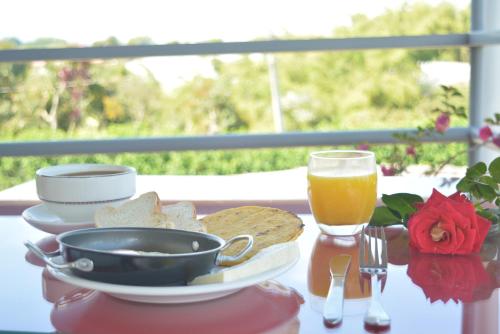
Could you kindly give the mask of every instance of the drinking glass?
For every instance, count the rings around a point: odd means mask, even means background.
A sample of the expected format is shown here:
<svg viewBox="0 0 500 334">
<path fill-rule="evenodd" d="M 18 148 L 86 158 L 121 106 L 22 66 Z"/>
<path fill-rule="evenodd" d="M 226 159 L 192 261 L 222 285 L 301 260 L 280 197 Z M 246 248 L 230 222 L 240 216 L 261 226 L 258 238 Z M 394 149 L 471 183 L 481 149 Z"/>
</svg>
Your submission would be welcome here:
<svg viewBox="0 0 500 334">
<path fill-rule="evenodd" d="M 308 195 L 311 211 L 322 232 L 331 235 L 353 235 L 359 233 L 362 225 L 368 223 L 373 213 L 376 204 L 377 192 L 377 177 L 375 156 L 373 152 L 363 151 L 333 150 L 329 151 L 311 152 L 308 167 Z"/>
</svg>

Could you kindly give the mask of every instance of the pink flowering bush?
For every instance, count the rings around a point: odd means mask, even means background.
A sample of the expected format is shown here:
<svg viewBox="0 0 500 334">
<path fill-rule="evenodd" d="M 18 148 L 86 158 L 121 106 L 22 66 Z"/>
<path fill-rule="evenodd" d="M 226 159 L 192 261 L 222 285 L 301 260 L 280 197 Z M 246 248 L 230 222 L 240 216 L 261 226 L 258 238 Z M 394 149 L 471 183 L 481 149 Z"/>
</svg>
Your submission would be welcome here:
<svg viewBox="0 0 500 334">
<path fill-rule="evenodd" d="M 435 122 L 435 130 L 439 133 L 444 133 L 449 128 L 451 120 L 450 118 L 450 114 L 445 112 L 442 112 L 438 117 Z"/>
<path fill-rule="evenodd" d="M 493 133 L 490 127 L 489 126 L 485 126 L 481 128 L 479 132 L 479 137 L 482 139 L 480 140 L 486 141 L 493 137 Z"/>
<path fill-rule="evenodd" d="M 490 142 L 497 147 L 500 147 L 500 133 L 495 134 L 491 127 L 494 126 L 500 126 L 500 114 L 496 114 L 495 113 L 494 118 L 488 118 L 484 121 L 489 125 L 486 125 L 479 130 L 479 136 L 484 143 L 486 143 Z"/>
<path fill-rule="evenodd" d="M 364 143 L 362 144 L 358 144 L 360 145 L 356 146 L 356 149 L 361 150 L 369 150 L 370 148 L 370 146 L 368 144 Z"/>
<path fill-rule="evenodd" d="M 418 164 L 423 147 L 422 140 L 429 137 L 443 135 L 450 127 L 454 118 L 467 119 L 467 114 L 464 106 L 460 105 L 463 99 L 463 95 L 456 88 L 447 86 L 441 86 L 442 90 L 442 102 L 441 106 L 432 110 L 436 116 L 429 120 L 425 126 L 417 127 L 416 131 L 411 133 L 397 133 L 393 135 L 400 143 L 404 145 L 403 149 L 395 145 L 387 162 L 381 164 L 381 172 L 386 176 L 391 176 L 400 174 L 406 171 L 407 167 L 411 164 Z M 495 134 L 491 127 L 500 125 L 500 114 L 495 114 L 494 118 L 485 119 L 486 125 L 479 130 L 479 137 L 481 142 L 476 144 L 476 147 L 489 144 L 500 148 L 500 134 Z M 448 164 L 465 152 L 460 152 L 454 155 L 450 153 L 442 161 L 430 166 L 427 174 L 436 175 Z M 358 146 L 359 149 L 368 149 L 369 147 L 366 143 Z"/>
<path fill-rule="evenodd" d="M 395 168 L 391 166 L 387 166 L 383 164 L 380 165 L 382 173 L 385 176 L 392 176 L 396 175 L 396 170 Z"/>
<path fill-rule="evenodd" d="M 406 148 L 406 154 L 409 156 L 414 156 L 416 155 L 416 151 L 415 146 L 411 145 Z"/>
</svg>

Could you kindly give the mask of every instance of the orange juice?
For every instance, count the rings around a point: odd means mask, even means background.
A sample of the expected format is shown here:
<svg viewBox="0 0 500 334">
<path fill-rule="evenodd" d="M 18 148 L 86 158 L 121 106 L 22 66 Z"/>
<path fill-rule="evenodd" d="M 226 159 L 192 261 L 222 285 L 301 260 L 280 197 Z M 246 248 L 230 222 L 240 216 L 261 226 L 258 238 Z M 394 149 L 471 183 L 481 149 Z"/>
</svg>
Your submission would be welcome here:
<svg viewBox="0 0 500 334">
<path fill-rule="evenodd" d="M 351 176 L 334 176 L 326 174 L 308 174 L 308 189 L 309 201 L 312 213 L 318 223 L 328 225 L 351 225 L 367 223 L 372 215 L 376 202 L 377 175 L 374 173 L 370 174 Z"/>
</svg>

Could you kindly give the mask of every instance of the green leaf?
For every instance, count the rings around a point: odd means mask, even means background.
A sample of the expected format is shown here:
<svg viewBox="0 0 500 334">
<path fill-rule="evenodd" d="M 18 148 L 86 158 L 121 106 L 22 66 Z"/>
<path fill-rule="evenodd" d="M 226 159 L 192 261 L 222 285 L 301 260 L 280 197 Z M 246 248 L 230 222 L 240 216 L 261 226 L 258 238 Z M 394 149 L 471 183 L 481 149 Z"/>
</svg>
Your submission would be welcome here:
<svg viewBox="0 0 500 334">
<path fill-rule="evenodd" d="M 492 161 L 489 166 L 489 169 L 488 169 L 491 176 L 497 183 L 500 183 L 500 157 L 498 157 Z"/>
<path fill-rule="evenodd" d="M 444 101 L 443 104 L 447 107 L 453 110 L 454 111 L 458 108 L 454 105 L 448 102 Z"/>
<path fill-rule="evenodd" d="M 382 201 L 391 209 L 395 211 L 400 212 L 399 213 L 403 219 L 411 214 L 416 211 L 415 203 L 419 202 L 423 202 L 423 199 L 419 196 L 414 194 L 404 193 L 395 193 L 397 194 L 387 195 L 386 194 L 382 195 Z"/>
<path fill-rule="evenodd" d="M 495 189 L 494 189 L 488 185 L 480 184 L 482 183 L 477 183 L 476 186 L 481 198 L 483 198 L 490 202 L 496 199 L 497 195 Z"/>
<path fill-rule="evenodd" d="M 472 187 L 474 184 L 475 183 L 467 178 L 463 178 L 457 183 L 456 187 L 458 191 L 463 192 L 470 192 Z"/>
<path fill-rule="evenodd" d="M 467 116 L 467 114 L 464 107 L 462 106 L 460 107 L 458 107 L 455 112 L 455 115 L 462 118 L 466 118 Z"/>
<path fill-rule="evenodd" d="M 478 181 L 481 183 L 489 186 L 495 190 L 499 189 L 498 188 L 498 184 L 493 177 L 486 175 L 482 176 L 481 176 Z"/>
<path fill-rule="evenodd" d="M 398 218 L 398 220 L 402 221 L 403 218 L 399 212 L 395 210 L 388 208 L 394 216 Z"/>
<path fill-rule="evenodd" d="M 369 225 L 374 226 L 385 226 L 390 225 L 401 224 L 401 219 L 395 216 L 388 207 L 376 207 L 369 223 Z"/>
<path fill-rule="evenodd" d="M 477 186 L 478 185 L 474 183 L 471 188 L 470 191 L 471 196 L 477 199 L 481 199 L 482 197 L 482 196 Z"/>
<path fill-rule="evenodd" d="M 483 162 L 479 162 L 474 165 L 466 169 L 466 177 L 473 179 L 477 179 L 481 176 L 485 174 L 487 170 L 487 167 L 485 163 Z"/>
<path fill-rule="evenodd" d="M 440 88 L 445 92 L 447 92 L 451 90 L 452 89 L 451 86 L 441 85 L 440 84 Z"/>
</svg>

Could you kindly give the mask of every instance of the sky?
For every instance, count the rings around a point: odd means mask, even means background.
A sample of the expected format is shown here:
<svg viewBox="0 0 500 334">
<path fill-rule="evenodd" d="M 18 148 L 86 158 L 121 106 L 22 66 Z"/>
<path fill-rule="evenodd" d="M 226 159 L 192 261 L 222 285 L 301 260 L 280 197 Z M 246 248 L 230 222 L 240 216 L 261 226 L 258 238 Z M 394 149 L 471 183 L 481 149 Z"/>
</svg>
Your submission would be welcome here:
<svg viewBox="0 0 500 334">
<path fill-rule="evenodd" d="M 389 8 L 397 8 L 406 3 L 414 3 L 419 1 L 409 0 L 254 0 L 249 1 L 233 0 L 180 0 L 176 1 L 160 0 L 89 0 L 83 1 L 53 0 L 2 0 L 0 27 L 0 38 L 9 37 L 16 37 L 25 42 L 42 37 L 58 38 L 77 44 L 85 45 L 114 36 L 124 43 L 133 37 L 150 36 L 155 43 L 182 42 L 197 42 L 218 39 L 225 41 L 244 41 L 256 38 L 282 34 L 286 32 L 305 36 L 309 35 L 324 36 L 329 34 L 335 26 L 350 25 L 350 16 L 360 12 L 374 17 Z M 467 6 L 471 0 L 454 0 L 449 2 L 461 7 Z M 437 3 L 441 0 L 423 0 L 427 3 Z"/>
<path fill-rule="evenodd" d="M 248 41 L 259 37 L 264 38 L 288 33 L 298 36 L 330 37 L 334 27 L 350 25 L 352 15 L 362 13 L 371 17 L 379 15 L 388 9 L 398 9 L 406 3 L 424 2 L 434 4 L 442 2 L 441 0 L 261 0 L 242 1 L 238 0 L 134 0 L 88 0 L 79 2 L 66 0 L 2 0 L 0 27 L 0 38 L 16 37 L 25 43 L 43 37 L 59 38 L 73 44 L 85 46 L 115 35 L 123 44 L 135 37 L 148 36 L 156 43 L 160 44 L 172 42 L 192 43 L 219 39 L 225 41 Z M 213 69 L 208 57 L 151 57 L 130 61 L 127 65 L 130 70 L 137 74 L 145 73 L 146 69 L 152 72 L 165 90 L 170 91 L 196 75 L 213 76 Z M 469 5 L 470 0 L 452 0 L 448 1 L 462 8 Z"/>
</svg>

